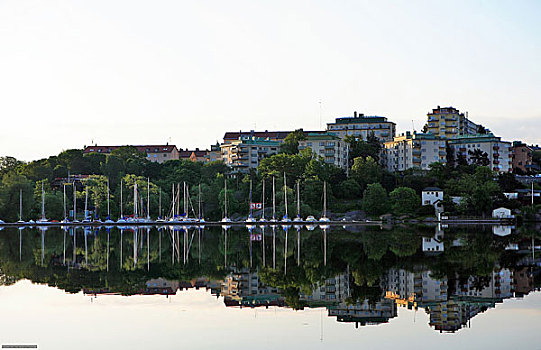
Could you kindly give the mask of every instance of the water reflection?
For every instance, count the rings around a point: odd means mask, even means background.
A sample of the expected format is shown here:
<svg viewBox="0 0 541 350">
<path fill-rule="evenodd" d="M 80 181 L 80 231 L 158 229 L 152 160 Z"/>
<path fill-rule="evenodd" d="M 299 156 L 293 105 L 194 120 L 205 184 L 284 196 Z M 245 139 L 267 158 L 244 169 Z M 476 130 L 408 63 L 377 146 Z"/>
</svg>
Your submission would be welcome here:
<svg viewBox="0 0 541 350">
<path fill-rule="evenodd" d="M 425 311 L 429 316 L 429 325 L 438 332 L 454 332 L 469 325 L 472 318 L 509 298 L 520 298 L 539 287 L 539 231 L 522 227 L 469 227 L 445 228 L 440 225 L 429 227 L 310 227 L 273 225 L 246 228 L 187 226 L 97 228 L 85 227 L 23 229 L 7 228 L 0 237 L 0 265 L 3 285 L 25 278 L 37 283 L 45 283 L 72 293 L 81 291 L 95 297 L 101 294 L 174 296 L 179 290 L 204 288 L 213 295 L 223 297 L 226 307 L 288 307 L 296 309 L 325 307 L 329 316 L 340 322 L 352 322 L 356 327 L 385 323 L 397 316 L 399 307 Z M 271 263 L 266 260 L 269 254 L 273 257 Z M 170 253 L 171 259 L 161 259 Z"/>
</svg>

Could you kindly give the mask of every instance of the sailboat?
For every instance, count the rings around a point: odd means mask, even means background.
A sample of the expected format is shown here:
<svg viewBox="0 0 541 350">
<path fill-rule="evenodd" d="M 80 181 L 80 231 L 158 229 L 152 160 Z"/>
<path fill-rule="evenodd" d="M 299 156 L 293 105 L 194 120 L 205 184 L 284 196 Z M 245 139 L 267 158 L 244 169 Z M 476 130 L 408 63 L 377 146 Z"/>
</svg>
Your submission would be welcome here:
<svg viewBox="0 0 541 350">
<path fill-rule="evenodd" d="M 123 181 L 121 178 L 120 187 L 120 217 L 117 221 L 117 223 L 126 223 L 126 220 L 124 219 L 123 212 Z"/>
<path fill-rule="evenodd" d="M 161 223 L 165 222 L 165 219 L 162 218 L 162 191 L 160 187 L 159 190 L 159 211 L 158 216 L 156 220 L 157 223 Z"/>
<path fill-rule="evenodd" d="M 261 217 L 259 221 L 262 223 L 266 223 L 267 221 L 265 218 L 265 181 L 266 183 L 265 178 L 263 178 L 262 183 L 262 213 Z"/>
<path fill-rule="evenodd" d="M 277 221 L 276 218 L 276 207 L 275 188 L 275 178 L 273 175 L 272 180 L 272 217 L 270 221 L 272 223 Z"/>
<path fill-rule="evenodd" d="M 249 215 L 247 219 L 246 218 L 246 223 L 255 223 L 256 221 L 253 217 L 253 210 L 252 205 L 253 207 L 252 200 L 252 180 L 250 180 L 250 184 L 249 203 Z"/>
<path fill-rule="evenodd" d="M 41 213 L 41 217 L 40 219 L 35 222 L 43 224 L 48 223 L 50 222 L 46 219 L 45 210 L 45 197 L 44 184 L 42 181 L 42 202 Z"/>
<path fill-rule="evenodd" d="M 86 183 L 85 188 L 85 199 L 84 214 L 84 218 L 82 222 L 85 223 L 90 223 L 91 221 L 89 217 L 88 216 L 88 186 Z"/>
<path fill-rule="evenodd" d="M 77 194 L 75 182 L 73 182 L 73 221 L 74 223 L 78 223 L 79 222 L 77 219 L 77 198 L 76 194 Z"/>
<path fill-rule="evenodd" d="M 222 222 L 226 223 L 227 222 L 231 222 L 231 220 L 228 216 L 227 209 L 228 198 L 227 191 L 227 179 L 225 179 L 224 182 L 224 217 L 222 220 Z"/>
<path fill-rule="evenodd" d="M 323 194 L 323 199 L 324 197 L 323 204 L 323 215 L 320 219 L 319 222 L 327 223 L 331 221 L 330 220 L 326 215 L 327 194 L 326 185 L 326 181 L 324 181 Z M 328 225 L 320 225 L 320 227 L 325 229 L 329 227 Z"/>
<path fill-rule="evenodd" d="M 199 223 L 205 223 L 205 220 L 203 216 L 202 207 L 202 199 L 201 188 L 201 184 L 199 184 L 198 187 L 198 219 Z"/>
<path fill-rule="evenodd" d="M 22 189 L 20 189 L 20 195 L 19 216 L 19 220 L 16 222 L 19 224 L 23 224 L 26 222 L 24 221 L 23 220 L 23 206 Z"/>
<path fill-rule="evenodd" d="M 292 220 L 296 222 L 301 222 L 303 221 L 301 216 L 300 207 L 300 180 L 297 180 L 296 188 L 297 200 L 297 216 Z"/>
<path fill-rule="evenodd" d="M 282 222 L 291 222 L 291 221 L 288 216 L 288 211 L 287 194 L 286 175 L 284 171 L 284 188 L 283 186 L 284 194 L 284 200 L 285 210 L 285 214 L 282 220 Z"/>
<path fill-rule="evenodd" d="M 110 219 L 110 194 L 109 179 L 107 179 L 107 218 L 105 222 L 106 223 L 114 223 L 114 221 Z"/>
</svg>

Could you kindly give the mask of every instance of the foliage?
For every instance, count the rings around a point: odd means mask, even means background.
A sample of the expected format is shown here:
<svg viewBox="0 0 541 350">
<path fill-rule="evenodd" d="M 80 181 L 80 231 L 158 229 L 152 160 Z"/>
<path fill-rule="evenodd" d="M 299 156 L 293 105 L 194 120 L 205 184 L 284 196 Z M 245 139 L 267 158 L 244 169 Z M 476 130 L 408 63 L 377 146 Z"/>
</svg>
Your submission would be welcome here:
<svg viewBox="0 0 541 350">
<path fill-rule="evenodd" d="M 414 214 L 418 209 L 421 203 L 421 199 L 420 198 L 413 189 L 406 187 L 399 187 L 391 191 L 389 195 L 392 209 L 393 213 L 400 214 Z"/>
<path fill-rule="evenodd" d="M 380 215 L 384 213 L 388 210 L 388 198 L 386 190 L 378 183 L 369 184 L 363 194 L 362 206 L 364 211 L 365 211 L 369 214 L 376 215 Z"/>
<path fill-rule="evenodd" d="M 292 155 L 297 154 L 298 152 L 299 141 L 303 140 L 307 140 L 304 132 L 303 129 L 298 129 L 286 136 L 283 143 L 280 146 L 280 152 Z"/>
</svg>

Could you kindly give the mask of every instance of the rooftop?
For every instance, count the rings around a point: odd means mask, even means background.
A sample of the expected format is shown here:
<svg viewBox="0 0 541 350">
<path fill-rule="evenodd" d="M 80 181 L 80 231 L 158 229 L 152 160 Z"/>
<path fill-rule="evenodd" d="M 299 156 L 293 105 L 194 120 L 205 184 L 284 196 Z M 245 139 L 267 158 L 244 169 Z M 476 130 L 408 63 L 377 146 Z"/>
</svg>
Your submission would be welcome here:
<svg viewBox="0 0 541 350">
<path fill-rule="evenodd" d="M 170 145 L 166 144 L 167 145 L 135 145 L 113 146 L 100 146 L 96 145 L 92 146 L 88 146 L 84 148 L 83 153 L 110 153 L 115 150 L 122 147 L 135 147 L 139 152 L 146 153 L 169 153 L 178 148 L 174 145 Z"/>
</svg>

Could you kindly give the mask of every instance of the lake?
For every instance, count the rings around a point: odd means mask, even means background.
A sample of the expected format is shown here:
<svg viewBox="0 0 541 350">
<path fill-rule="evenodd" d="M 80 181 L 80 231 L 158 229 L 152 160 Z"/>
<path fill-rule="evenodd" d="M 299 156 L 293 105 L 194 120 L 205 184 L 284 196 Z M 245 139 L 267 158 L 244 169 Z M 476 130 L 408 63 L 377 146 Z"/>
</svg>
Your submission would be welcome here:
<svg viewBox="0 0 541 350">
<path fill-rule="evenodd" d="M 466 349 L 519 347 L 525 349 L 541 349 L 540 237 L 539 230 L 527 227 L 457 226 L 410 226 L 389 227 L 371 226 L 326 227 L 219 227 L 67 228 L 6 228 L 0 231 L 0 343 L 4 345 L 37 345 L 39 349 L 155 349 L 188 348 L 284 349 L 415 348 Z"/>
</svg>

